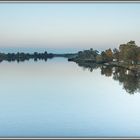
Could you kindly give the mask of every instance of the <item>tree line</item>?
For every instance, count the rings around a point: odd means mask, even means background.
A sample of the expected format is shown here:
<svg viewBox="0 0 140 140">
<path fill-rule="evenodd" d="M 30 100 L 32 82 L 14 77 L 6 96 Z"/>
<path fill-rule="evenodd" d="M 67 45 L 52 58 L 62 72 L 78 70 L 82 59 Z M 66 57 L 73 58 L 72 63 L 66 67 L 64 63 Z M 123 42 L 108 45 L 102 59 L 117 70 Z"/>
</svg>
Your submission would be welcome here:
<svg viewBox="0 0 140 140">
<path fill-rule="evenodd" d="M 35 52 L 31 54 L 29 53 L 20 52 L 14 53 L 6 53 L 8 54 L 4 53 L 0 53 L 0 62 L 4 61 L 3 60 L 11 62 L 9 61 L 17 61 L 18 62 L 27 60 L 32 59 L 34 59 L 34 61 L 40 60 L 41 59 L 47 61 L 48 58 L 52 58 L 54 55 L 51 53 L 47 53 L 47 51 L 43 52 L 45 53 L 41 53 Z"/>
<path fill-rule="evenodd" d="M 82 61 L 87 62 L 104 63 L 110 62 L 114 61 L 119 62 L 130 64 L 138 64 L 138 63 L 140 60 L 140 47 L 138 47 L 135 43 L 135 41 L 129 41 L 129 42 L 125 44 L 121 44 L 118 49 L 116 48 L 113 49 L 113 50 L 110 48 L 104 51 L 100 52 L 97 50 L 93 50 L 92 48 L 88 50 L 80 51 L 78 53 L 76 57 L 68 59 L 70 60 L 68 61 L 73 61 L 78 62 Z"/>
</svg>

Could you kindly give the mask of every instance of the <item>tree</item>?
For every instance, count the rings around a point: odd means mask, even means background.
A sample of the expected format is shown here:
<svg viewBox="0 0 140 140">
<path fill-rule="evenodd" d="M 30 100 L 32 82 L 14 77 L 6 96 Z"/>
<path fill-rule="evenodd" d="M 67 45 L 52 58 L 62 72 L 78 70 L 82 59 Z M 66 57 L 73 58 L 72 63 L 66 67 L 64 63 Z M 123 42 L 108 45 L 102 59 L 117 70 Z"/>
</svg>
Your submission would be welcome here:
<svg viewBox="0 0 140 140">
<path fill-rule="evenodd" d="M 113 48 L 113 58 L 117 60 L 118 62 L 119 60 L 119 50 L 115 48 L 114 50 Z"/>
<path fill-rule="evenodd" d="M 105 52 L 103 50 L 101 53 L 102 60 L 103 62 L 107 62 L 108 60 L 108 58 Z"/>
<path fill-rule="evenodd" d="M 125 44 L 121 44 L 119 48 L 120 52 L 120 56 L 121 60 L 122 60 L 128 63 L 129 64 L 137 64 L 138 60 L 138 56 L 139 54 L 137 50 L 138 47 L 135 43 L 135 41 L 131 41 Z"/>
<path fill-rule="evenodd" d="M 109 62 L 113 60 L 113 54 L 111 49 L 107 49 L 109 50 L 102 51 L 101 54 L 103 62 Z"/>
<path fill-rule="evenodd" d="M 103 61 L 103 60 L 101 55 L 97 55 L 96 58 L 96 62 L 98 63 L 102 63 Z"/>
<path fill-rule="evenodd" d="M 112 61 L 113 59 L 113 53 L 111 49 L 109 47 L 109 49 L 105 51 L 108 61 Z"/>
</svg>

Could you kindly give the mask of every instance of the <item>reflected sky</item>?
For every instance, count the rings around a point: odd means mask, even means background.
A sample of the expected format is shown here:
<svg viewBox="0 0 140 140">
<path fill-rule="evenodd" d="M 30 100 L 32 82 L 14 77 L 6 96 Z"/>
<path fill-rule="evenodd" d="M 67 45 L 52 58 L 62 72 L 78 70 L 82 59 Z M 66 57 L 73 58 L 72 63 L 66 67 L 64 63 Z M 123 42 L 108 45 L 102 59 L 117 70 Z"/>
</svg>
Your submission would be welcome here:
<svg viewBox="0 0 140 140">
<path fill-rule="evenodd" d="M 110 136 L 118 137 L 123 136 L 140 136 L 140 114 L 139 110 L 140 106 L 140 95 L 139 93 L 131 95 L 126 92 L 118 82 L 112 79 L 112 77 L 107 77 L 101 74 L 101 70 L 97 69 L 92 72 L 88 70 L 84 70 L 75 63 L 68 63 L 66 59 L 60 58 L 54 58 L 46 62 L 42 61 L 35 62 L 29 61 L 21 63 L 11 62 L 12 63 L 4 62 L 0 63 L 0 115 L 0 136 L 29 136 L 56 137 L 62 136 L 66 137 L 81 136 L 95 137 Z"/>
</svg>

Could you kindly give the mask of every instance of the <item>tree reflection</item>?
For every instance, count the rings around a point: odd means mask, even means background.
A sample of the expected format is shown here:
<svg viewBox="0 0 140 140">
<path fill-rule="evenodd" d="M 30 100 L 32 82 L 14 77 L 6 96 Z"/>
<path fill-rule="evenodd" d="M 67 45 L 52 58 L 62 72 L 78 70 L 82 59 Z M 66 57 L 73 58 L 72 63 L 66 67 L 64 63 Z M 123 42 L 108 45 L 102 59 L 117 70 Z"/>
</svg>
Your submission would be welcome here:
<svg viewBox="0 0 140 140">
<path fill-rule="evenodd" d="M 99 65 L 98 65 L 94 63 L 89 63 L 91 62 L 87 63 L 89 62 L 83 63 L 85 62 L 76 63 L 79 64 L 77 65 L 83 68 L 83 70 L 87 69 L 91 72 L 95 69 L 99 68 Z"/>
<path fill-rule="evenodd" d="M 84 69 L 88 69 L 91 73 L 94 69 L 100 68 L 101 72 L 101 75 L 104 75 L 108 77 L 112 77 L 114 80 L 119 81 L 119 82 L 123 87 L 123 89 L 125 89 L 127 93 L 132 94 L 137 93 L 135 92 L 140 92 L 140 74 L 136 72 L 123 68 L 119 67 L 115 67 L 102 65 L 89 64 L 79 63 L 81 64 L 77 64 L 80 66 L 84 68 Z"/>
<path fill-rule="evenodd" d="M 101 68 L 101 75 L 104 75 L 108 77 L 112 76 L 112 67 L 108 66 L 109 67 L 103 66 L 99 67 Z"/>
<path fill-rule="evenodd" d="M 140 91 L 140 75 L 138 73 L 125 69 L 117 67 L 115 67 L 115 72 L 113 74 L 113 79 L 119 81 L 119 83 L 123 85 L 123 87 L 128 93 L 133 94 L 136 92 Z"/>
</svg>

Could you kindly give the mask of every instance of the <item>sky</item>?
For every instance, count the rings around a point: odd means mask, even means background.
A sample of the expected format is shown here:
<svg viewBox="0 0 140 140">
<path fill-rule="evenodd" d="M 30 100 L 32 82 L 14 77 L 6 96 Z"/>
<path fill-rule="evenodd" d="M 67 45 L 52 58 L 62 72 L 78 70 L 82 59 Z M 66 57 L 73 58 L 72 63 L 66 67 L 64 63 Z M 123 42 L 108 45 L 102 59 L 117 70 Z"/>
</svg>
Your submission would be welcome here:
<svg viewBox="0 0 140 140">
<path fill-rule="evenodd" d="M 48 48 L 58 48 L 70 49 L 75 48 L 80 49 L 82 48 L 87 49 L 92 48 L 100 50 L 109 48 L 113 48 L 117 47 L 121 44 L 132 40 L 136 41 L 136 44 L 140 45 L 140 3 L 0 3 L 0 48 L 8 48 L 10 47 L 15 48 L 19 47 L 24 48 L 39 48 L 43 47 Z"/>
</svg>

